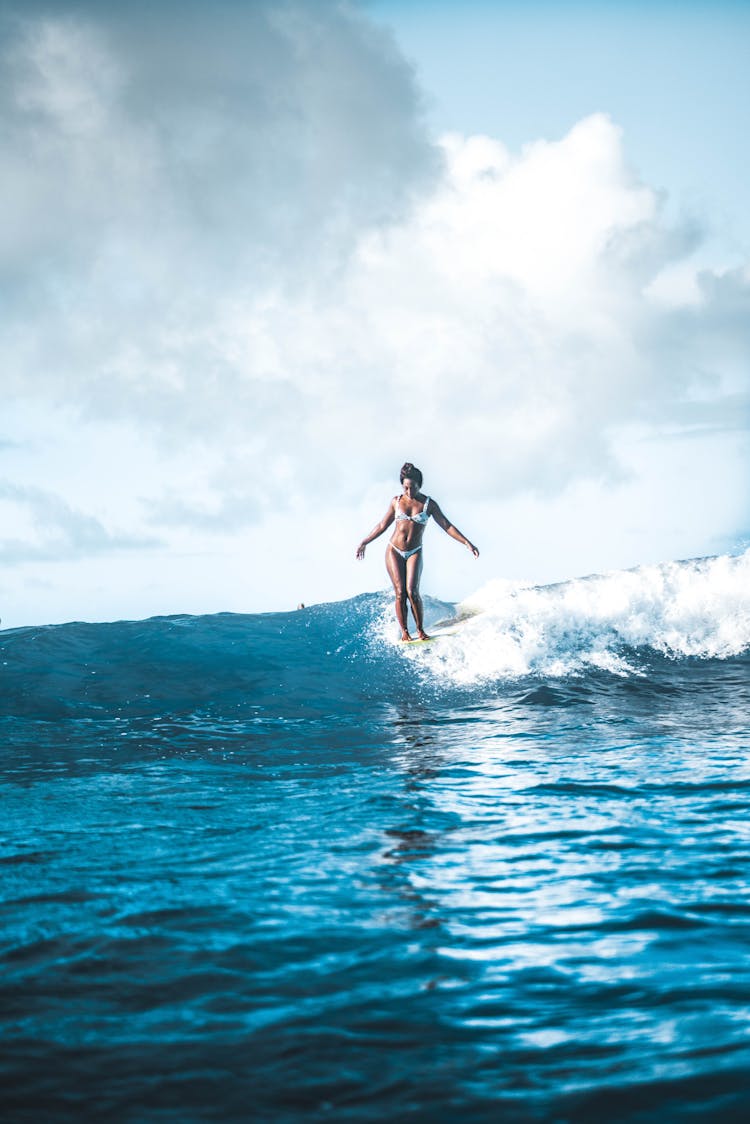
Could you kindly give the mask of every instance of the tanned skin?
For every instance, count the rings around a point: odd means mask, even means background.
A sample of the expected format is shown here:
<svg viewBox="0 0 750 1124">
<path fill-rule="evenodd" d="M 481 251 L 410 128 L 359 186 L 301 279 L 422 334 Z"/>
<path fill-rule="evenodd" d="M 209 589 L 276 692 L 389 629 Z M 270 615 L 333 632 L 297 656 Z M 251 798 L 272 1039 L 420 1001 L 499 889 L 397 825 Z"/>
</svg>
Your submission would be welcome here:
<svg viewBox="0 0 750 1124">
<path fill-rule="evenodd" d="M 402 482 L 402 494 L 393 498 L 386 513 L 369 535 L 360 542 L 356 552 L 357 559 L 363 560 L 367 546 L 395 523 L 395 528 L 387 547 L 385 561 L 387 571 L 394 587 L 396 616 L 401 633 L 401 641 L 413 641 L 407 626 L 407 602 L 411 607 L 415 622 L 418 639 L 430 639 L 423 628 L 423 605 L 419 587 L 423 566 L 423 550 L 418 550 L 405 560 L 396 550 L 410 551 L 421 545 L 426 525 L 406 520 L 396 521 L 396 506 L 404 515 L 413 516 L 422 513 L 428 498 L 422 491 L 416 477 L 405 476 Z M 429 515 L 448 535 L 467 547 L 476 559 L 480 552 L 446 517 L 435 500 L 429 498 Z"/>
</svg>

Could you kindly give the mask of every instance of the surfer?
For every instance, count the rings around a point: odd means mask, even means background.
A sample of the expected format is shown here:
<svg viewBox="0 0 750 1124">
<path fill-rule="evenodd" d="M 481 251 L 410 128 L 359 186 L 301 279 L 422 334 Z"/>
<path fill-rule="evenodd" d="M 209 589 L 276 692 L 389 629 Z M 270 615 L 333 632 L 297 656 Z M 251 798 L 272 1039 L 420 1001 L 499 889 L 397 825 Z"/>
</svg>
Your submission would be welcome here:
<svg viewBox="0 0 750 1124">
<path fill-rule="evenodd" d="M 413 641 L 407 626 L 407 598 L 411 607 L 419 640 L 429 639 L 423 627 L 423 606 L 419 585 L 423 566 L 422 541 L 425 526 L 430 516 L 450 536 L 467 547 L 476 559 L 480 552 L 446 517 L 435 500 L 421 493 L 423 473 L 408 461 L 401 467 L 400 478 L 403 490 L 401 495 L 393 498 L 386 513 L 368 536 L 362 540 L 357 548 L 356 557 L 363 560 L 367 545 L 384 533 L 391 524 L 395 523 L 394 531 L 386 550 L 386 567 L 395 591 L 395 610 L 403 641 Z"/>
</svg>

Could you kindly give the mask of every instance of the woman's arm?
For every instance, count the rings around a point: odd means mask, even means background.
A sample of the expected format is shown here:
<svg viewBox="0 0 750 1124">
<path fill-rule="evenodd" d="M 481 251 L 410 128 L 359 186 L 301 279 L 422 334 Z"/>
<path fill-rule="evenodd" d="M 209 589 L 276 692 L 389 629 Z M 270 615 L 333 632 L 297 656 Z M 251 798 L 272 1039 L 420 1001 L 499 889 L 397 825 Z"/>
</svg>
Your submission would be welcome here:
<svg viewBox="0 0 750 1124">
<path fill-rule="evenodd" d="M 438 524 L 448 535 L 464 545 L 470 550 L 475 558 L 479 558 L 479 550 L 447 519 L 434 499 L 432 499 L 431 504 L 430 513 Z"/>
<path fill-rule="evenodd" d="M 385 515 L 368 536 L 361 541 L 357 548 L 356 557 L 360 560 L 364 558 L 366 546 L 382 534 L 394 520 L 395 516 L 393 503 L 392 501 Z"/>
</svg>

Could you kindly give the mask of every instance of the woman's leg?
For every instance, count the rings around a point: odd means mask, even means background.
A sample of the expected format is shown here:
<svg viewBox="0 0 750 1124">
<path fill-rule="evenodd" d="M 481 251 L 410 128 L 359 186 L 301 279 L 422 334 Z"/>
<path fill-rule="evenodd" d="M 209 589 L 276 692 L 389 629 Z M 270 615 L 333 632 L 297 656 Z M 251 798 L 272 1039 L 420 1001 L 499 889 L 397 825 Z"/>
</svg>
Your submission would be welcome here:
<svg viewBox="0 0 750 1124">
<path fill-rule="evenodd" d="M 423 565 L 423 550 L 419 551 L 406 560 L 406 593 L 414 616 L 418 637 L 425 640 L 427 636 L 423 627 L 423 604 L 419 589 Z"/>
<path fill-rule="evenodd" d="M 411 640 L 407 625 L 406 578 L 407 562 L 388 545 L 386 549 L 386 567 L 394 588 L 395 598 L 395 610 L 398 623 L 401 630 L 401 640 Z"/>
</svg>

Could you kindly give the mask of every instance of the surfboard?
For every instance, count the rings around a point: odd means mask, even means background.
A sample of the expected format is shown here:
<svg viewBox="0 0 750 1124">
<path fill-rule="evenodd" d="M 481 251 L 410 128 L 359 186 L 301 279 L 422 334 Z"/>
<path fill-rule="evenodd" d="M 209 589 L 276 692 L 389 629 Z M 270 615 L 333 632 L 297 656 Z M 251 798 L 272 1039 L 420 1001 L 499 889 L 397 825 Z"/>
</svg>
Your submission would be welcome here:
<svg viewBox="0 0 750 1124">
<path fill-rule="evenodd" d="M 430 644 L 443 638 L 455 635 L 460 631 L 460 626 L 481 613 L 480 609 L 463 610 L 460 614 L 439 620 L 430 626 L 431 633 L 427 640 L 398 641 L 399 645 L 405 649 Z"/>
<path fill-rule="evenodd" d="M 435 642 L 445 637 L 451 636 L 456 634 L 456 630 L 442 631 L 433 633 L 426 639 L 418 639 L 410 641 L 402 641 L 398 642 L 405 648 L 408 648 L 430 644 Z"/>
</svg>

